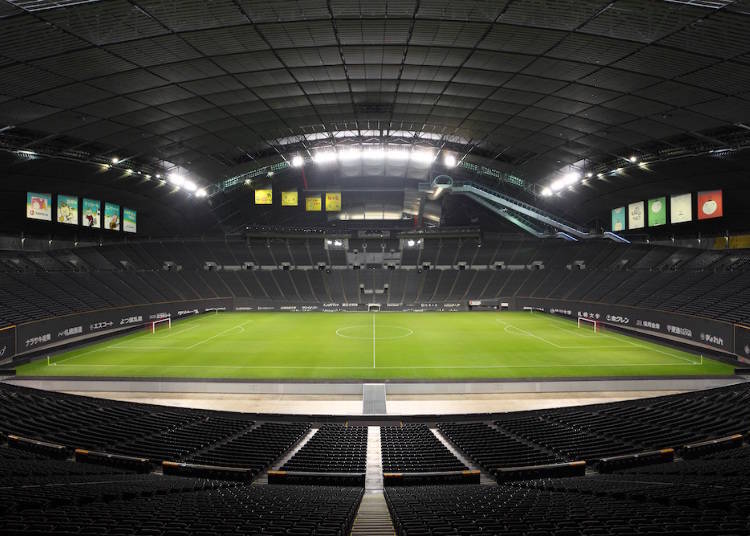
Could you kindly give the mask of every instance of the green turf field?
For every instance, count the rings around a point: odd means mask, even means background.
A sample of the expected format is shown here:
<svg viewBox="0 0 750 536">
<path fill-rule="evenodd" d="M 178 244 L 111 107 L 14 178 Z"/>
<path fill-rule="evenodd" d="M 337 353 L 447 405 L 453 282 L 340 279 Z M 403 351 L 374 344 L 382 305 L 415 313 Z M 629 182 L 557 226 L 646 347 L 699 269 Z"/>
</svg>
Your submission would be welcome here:
<svg viewBox="0 0 750 536">
<path fill-rule="evenodd" d="M 594 333 L 591 328 L 578 328 L 574 322 L 539 313 L 517 312 L 465 313 L 233 313 L 207 314 L 173 323 L 171 330 L 163 327 L 154 334 L 147 329 L 59 354 L 26 365 L 18 368 L 18 376 L 82 376 L 277 379 L 459 379 L 493 378 L 732 375 L 734 368 L 720 362 L 612 332 Z"/>
</svg>

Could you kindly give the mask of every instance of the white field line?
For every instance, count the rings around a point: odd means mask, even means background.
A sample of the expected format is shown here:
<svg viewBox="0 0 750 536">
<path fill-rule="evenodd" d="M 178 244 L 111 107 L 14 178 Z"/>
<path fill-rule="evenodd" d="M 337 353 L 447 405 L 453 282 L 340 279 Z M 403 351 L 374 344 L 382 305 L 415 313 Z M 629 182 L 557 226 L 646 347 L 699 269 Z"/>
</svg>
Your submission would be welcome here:
<svg viewBox="0 0 750 536">
<path fill-rule="evenodd" d="M 376 337 L 375 314 L 373 314 L 372 317 L 372 323 L 373 341 L 372 339 L 373 347 L 372 351 L 373 353 L 373 368 L 376 368 Z"/>
<path fill-rule="evenodd" d="M 224 330 L 212 336 L 202 340 L 192 345 L 188 346 L 185 350 L 189 350 L 194 348 L 211 340 L 225 334 L 230 331 L 240 328 L 245 325 L 253 321 L 253 318 L 245 322 Z"/>
<path fill-rule="evenodd" d="M 157 365 L 156 368 L 200 368 L 223 369 L 346 369 L 360 369 L 369 370 L 373 367 L 367 366 L 307 366 L 261 365 Z M 529 369 L 545 367 L 541 365 L 470 365 L 448 366 L 379 366 L 378 369 Z M 674 363 L 650 363 L 618 364 L 564 364 L 560 366 L 571 367 L 639 367 L 678 366 Z M 69 364 L 60 366 L 87 368 L 88 367 L 112 367 L 131 368 L 135 367 L 142 368 L 144 365 L 130 364 L 85 364 L 81 365 Z M 697 363 L 688 363 L 692 365 L 700 365 Z"/>
<path fill-rule="evenodd" d="M 620 342 L 626 343 L 633 347 L 656 352 L 673 358 L 682 360 L 692 365 L 701 365 L 703 361 L 697 362 L 686 357 L 681 356 L 656 348 L 648 347 L 625 339 L 621 339 L 607 334 L 601 334 L 601 336 Z M 585 349 L 589 348 L 594 349 L 617 348 L 613 346 L 562 346 L 547 340 L 541 337 L 508 323 L 496 318 L 496 321 L 506 326 L 505 331 L 510 327 L 521 332 L 526 335 L 536 338 L 559 349 Z M 624 348 L 624 346 L 620 346 L 619 348 Z"/>
<path fill-rule="evenodd" d="M 655 347 L 648 347 L 630 340 L 626 335 L 621 335 L 619 338 L 612 335 L 600 332 L 596 337 L 605 337 L 614 340 L 626 343 L 635 347 L 659 353 L 694 364 L 695 361 L 686 357 L 673 354 Z M 549 318 L 560 323 L 566 322 L 565 320 L 552 317 Z M 571 326 L 567 329 L 572 333 L 578 329 Z M 583 337 L 595 337 L 594 335 L 584 336 L 586 335 L 579 335 Z M 563 329 L 561 326 L 557 329 Z M 701 357 L 701 365 L 702 363 L 702 355 Z"/>
<path fill-rule="evenodd" d="M 52 365 L 57 365 L 75 358 L 105 350 L 107 348 L 95 348 L 95 349 L 79 354 L 67 357 L 59 361 L 54 361 L 50 364 Z"/>
</svg>

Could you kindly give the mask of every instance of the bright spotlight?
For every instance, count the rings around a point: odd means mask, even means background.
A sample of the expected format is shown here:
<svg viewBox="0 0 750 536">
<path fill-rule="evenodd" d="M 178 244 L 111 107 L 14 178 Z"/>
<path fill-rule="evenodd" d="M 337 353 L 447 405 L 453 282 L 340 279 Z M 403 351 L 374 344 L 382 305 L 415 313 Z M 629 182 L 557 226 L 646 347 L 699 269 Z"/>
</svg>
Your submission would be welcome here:
<svg viewBox="0 0 750 536">
<path fill-rule="evenodd" d="M 457 162 L 455 156 L 452 154 L 446 154 L 444 157 L 443 162 L 446 167 L 451 168 L 456 166 Z"/>
<path fill-rule="evenodd" d="M 170 183 L 175 186 L 180 187 L 184 184 L 185 180 L 185 178 L 180 175 L 176 173 L 171 173 L 168 178 L 169 183 Z"/>
<path fill-rule="evenodd" d="M 332 245 L 333 243 L 333 241 L 329 239 L 327 239 L 326 242 L 327 245 Z"/>
<path fill-rule="evenodd" d="M 637 158 L 635 155 L 633 155 L 629 157 L 629 161 L 632 163 L 636 163 L 638 159 Z"/>
<path fill-rule="evenodd" d="M 304 161 L 303 157 L 299 155 L 295 155 L 292 159 L 292 166 L 297 167 L 302 167 L 304 163 Z"/>
<path fill-rule="evenodd" d="M 334 246 L 338 246 L 339 247 L 343 245 L 343 242 L 340 240 L 335 240 L 334 242 Z"/>
<path fill-rule="evenodd" d="M 407 241 L 407 245 L 410 247 L 414 247 L 415 245 L 415 241 L 412 239 L 411 239 Z"/>
<path fill-rule="evenodd" d="M 197 190 L 197 185 L 193 182 L 189 180 L 185 180 L 183 183 L 183 188 L 189 192 L 193 192 Z"/>
<path fill-rule="evenodd" d="M 205 189 L 198 189 L 196 193 L 196 197 L 201 198 L 205 198 L 207 195 L 207 193 Z"/>
<path fill-rule="evenodd" d="M 552 192 L 556 192 L 566 187 L 571 186 L 579 181 L 581 177 L 579 173 L 574 171 L 567 173 L 560 178 L 552 182 L 549 187 Z"/>
<path fill-rule="evenodd" d="M 593 173 L 591 172 L 587 172 L 586 174 L 586 178 L 591 178 L 593 177 Z"/>
<path fill-rule="evenodd" d="M 549 187 L 545 187 L 541 192 L 541 195 L 546 197 L 551 196 L 553 192 L 552 191 Z"/>
<path fill-rule="evenodd" d="M 111 160 L 111 163 L 115 165 L 119 163 L 119 158 L 115 157 L 114 156 Z"/>
</svg>

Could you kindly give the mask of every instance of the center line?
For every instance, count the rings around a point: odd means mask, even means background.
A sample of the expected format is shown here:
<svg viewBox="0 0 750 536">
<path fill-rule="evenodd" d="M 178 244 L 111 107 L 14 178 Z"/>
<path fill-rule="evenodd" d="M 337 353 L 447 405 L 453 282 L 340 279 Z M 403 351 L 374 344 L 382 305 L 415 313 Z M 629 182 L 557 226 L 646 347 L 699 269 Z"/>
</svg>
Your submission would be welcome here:
<svg viewBox="0 0 750 536">
<path fill-rule="evenodd" d="M 375 329 L 375 316 L 374 312 L 372 317 L 373 323 L 373 368 L 376 368 L 376 352 L 375 348 L 376 344 Z"/>
</svg>

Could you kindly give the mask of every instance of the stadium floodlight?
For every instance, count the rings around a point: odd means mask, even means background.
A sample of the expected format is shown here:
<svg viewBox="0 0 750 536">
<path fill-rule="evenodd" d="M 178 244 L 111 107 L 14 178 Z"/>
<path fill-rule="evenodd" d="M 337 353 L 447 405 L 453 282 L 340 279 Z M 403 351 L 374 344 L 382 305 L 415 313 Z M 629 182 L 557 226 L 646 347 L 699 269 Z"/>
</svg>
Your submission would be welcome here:
<svg viewBox="0 0 750 536">
<path fill-rule="evenodd" d="M 629 161 L 632 163 L 636 163 L 638 159 L 637 160 L 637 156 L 633 155 L 629 157 Z"/>
<path fill-rule="evenodd" d="M 161 175 L 157 173 L 155 176 L 157 179 L 161 179 Z"/>
<path fill-rule="evenodd" d="M 171 173 L 168 178 L 169 183 L 177 187 L 181 187 L 185 182 L 185 178 L 180 175 L 176 173 Z"/>
<path fill-rule="evenodd" d="M 118 157 L 115 157 L 111 158 L 111 162 L 114 166 L 115 165 L 119 163 L 119 159 Z"/>
<path fill-rule="evenodd" d="M 586 174 L 586 178 L 591 178 L 593 177 L 593 173 L 591 172 L 587 172 Z"/>
<path fill-rule="evenodd" d="M 327 239 L 326 242 L 327 245 L 332 245 L 333 243 L 333 241 L 329 239 Z"/>
<path fill-rule="evenodd" d="M 204 198 L 207 197 L 207 192 L 206 190 L 201 188 L 202 189 L 197 190 L 196 195 L 196 197 L 200 198 Z"/>
<path fill-rule="evenodd" d="M 579 181 L 581 177 L 578 172 L 573 171 L 565 174 L 560 178 L 552 182 L 549 187 L 552 192 L 556 192 L 563 189 L 563 188 L 571 186 L 575 184 Z"/>
<path fill-rule="evenodd" d="M 304 163 L 304 158 L 300 155 L 295 155 L 292 159 L 292 166 L 295 167 L 302 167 Z"/>
<path fill-rule="evenodd" d="M 334 242 L 334 246 L 341 247 L 343 244 L 344 243 L 340 240 L 335 240 Z"/>
<path fill-rule="evenodd" d="M 541 192 L 541 195 L 546 197 L 551 196 L 553 192 L 552 191 L 549 187 L 545 187 Z"/>
<path fill-rule="evenodd" d="M 183 183 L 183 187 L 186 191 L 191 192 L 195 192 L 197 189 L 197 185 L 192 181 L 186 179 Z"/>
<path fill-rule="evenodd" d="M 414 247 L 415 245 L 415 241 L 413 239 L 409 239 L 407 242 L 407 245 L 410 247 Z"/>
<path fill-rule="evenodd" d="M 443 162 L 446 167 L 451 168 L 455 167 L 457 163 L 456 157 L 452 154 L 450 153 L 446 153 L 443 159 Z"/>
</svg>

